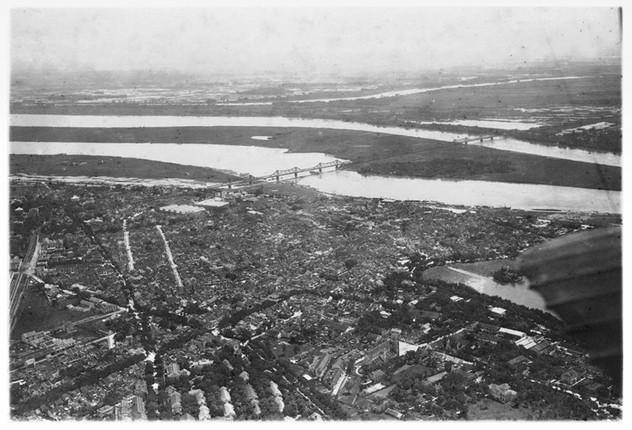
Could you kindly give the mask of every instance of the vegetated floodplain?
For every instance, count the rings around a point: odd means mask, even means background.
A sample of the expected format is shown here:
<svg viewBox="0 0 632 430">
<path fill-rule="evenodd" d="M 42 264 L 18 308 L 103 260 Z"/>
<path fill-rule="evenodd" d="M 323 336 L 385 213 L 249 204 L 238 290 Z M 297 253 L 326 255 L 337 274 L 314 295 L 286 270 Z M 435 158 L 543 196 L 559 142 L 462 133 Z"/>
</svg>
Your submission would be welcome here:
<svg viewBox="0 0 632 430">
<path fill-rule="evenodd" d="M 182 101 L 182 92 L 159 87 L 164 93 L 163 98 L 156 100 L 138 100 L 130 96 L 110 100 L 95 96 L 85 89 L 56 88 L 46 91 L 39 88 L 19 88 L 11 105 L 11 113 L 102 115 L 273 116 L 332 119 L 380 125 L 427 128 L 454 127 L 445 124 L 420 126 L 417 122 L 488 119 L 524 121 L 537 121 L 542 127 L 526 130 L 503 130 L 501 134 L 538 143 L 619 153 L 621 149 L 621 68 L 615 65 L 592 66 L 576 65 L 551 75 L 539 70 L 535 75 L 515 74 L 516 70 L 488 72 L 465 83 L 494 85 L 455 88 L 389 97 L 302 103 L 294 103 L 296 98 L 289 98 L 285 88 L 270 88 L 260 81 L 259 88 L 267 90 L 262 94 L 249 92 L 240 94 L 228 103 L 211 99 Z M 465 84 L 458 75 L 438 77 L 424 77 L 392 82 L 390 87 L 385 87 L 383 81 L 363 82 L 363 87 L 375 87 L 375 94 L 394 89 L 404 91 L 416 88 L 435 88 Z M 613 123 L 612 127 L 602 130 L 588 130 L 572 135 L 558 135 L 561 130 L 603 121 Z M 310 84 L 292 83 L 295 87 L 305 90 L 301 99 L 319 99 L 334 95 L 326 90 L 315 91 Z M 460 130 L 474 133 L 486 130 L 476 127 L 458 126 Z M 367 90 L 348 92 L 343 96 L 367 96 Z M 92 85 L 97 90 L 102 81 L 95 81 Z M 348 83 L 349 88 L 357 87 L 357 83 Z M 551 80 L 528 80 L 535 77 Z"/>
<path fill-rule="evenodd" d="M 237 176 L 214 169 L 194 166 L 185 166 L 177 164 L 130 158 L 118 157 L 61 154 L 57 155 L 36 155 L 10 154 L 10 174 L 62 175 L 64 176 L 117 177 L 151 179 L 180 178 L 184 179 L 218 183 L 237 179 Z"/>
<path fill-rule="evenodd" d="M 354 161 L 348 168 L 363 174 L 425 178 L 464 179 L 555 185 L 608 190 L 621 190 L 621 169 L 617 167 L 557 159 L 448 142 L 442 142 L 377 133 L 339 130 L 274 127 L 153 127 L 129 128 L 11 127 L 10 138 L 18 146 L 20 141 L 127 143 L 208 143 L 212 144 L 258 146 L 272 148 L 286 148 L 291 152 L 303 153 L 314 152 L 327 153 L 339 158 Z M 166 170 L 170 176 L 191 179 L 203 179 L 208 173 L 185 170 L 175 166 Z M 43 173 L 37 164 L 21 164 L 22 173 Z M 252 136 L 273 136 L 268 140 L 253 140 Z M 153 170 L 146 167 L 146 174 L 151 175 Z M 140 161 L 134 160 L 134 165 L 143 165 Z M 63 170 L 62 174 L 78 174 Z M 167 174 L 160 171 L 161 178 Z"/>
</svg>

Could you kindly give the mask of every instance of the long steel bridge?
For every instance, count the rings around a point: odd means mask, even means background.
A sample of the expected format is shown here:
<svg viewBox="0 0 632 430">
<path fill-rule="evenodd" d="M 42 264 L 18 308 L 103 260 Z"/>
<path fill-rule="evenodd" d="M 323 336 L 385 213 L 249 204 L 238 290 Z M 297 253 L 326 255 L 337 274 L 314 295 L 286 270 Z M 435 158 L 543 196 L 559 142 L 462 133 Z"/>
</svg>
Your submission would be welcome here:
<svg viewBox="0 0 632 430">
<path fill-rule="evenodd" d="M 298 178 L 301 173 L 309 172 L 315 174 L 320 174 L 324 173 L 324 170 L 330 168 L 337 170 L 342 166 L 352 162 L 335 159 L 334 161 L 323 163 L 319 163 L 315 166 L 304 168 L 295 167 L 293 168 L 281 170 L 277 170 L 271 174 L 257 177 L 250 175 L 244 180 L 223 184 L 220 188 L 227 189 L 238 188 L 252 185 L 263 182 L 269 182 L 273 180 L 277 182 L 286 179 Z"/>
</svg>

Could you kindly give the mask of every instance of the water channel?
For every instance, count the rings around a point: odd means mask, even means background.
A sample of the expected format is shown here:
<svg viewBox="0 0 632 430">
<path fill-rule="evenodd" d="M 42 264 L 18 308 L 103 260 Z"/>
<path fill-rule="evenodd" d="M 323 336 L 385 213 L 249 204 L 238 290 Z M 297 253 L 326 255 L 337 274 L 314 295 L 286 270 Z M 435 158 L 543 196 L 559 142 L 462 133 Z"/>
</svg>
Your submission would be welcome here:
<svg viewBox="0 0 632 430">
<path fill-rule="evenodd" d="M 36 127 L 76 127 L 80 128 L 149 127 L 203 127 L 226 126 L 253 127 L 290 127 L 347 130 L 371 132 L 450 142 L 466 137 L 473 138 L 477 136 L 459 133 L 420 129 L 408 129 L 396 127 L 381 127 L 369 124 L 323 119 L 309 119 L 277 117 L 224 117 L 220 116 L 210 117 L 180 116 L 90 116 L 68 115 L 37 115 L 15 114 L 10 116 L 11 126 Z M 488 140 L 482 141 L 472 140 L 468 144 L 488 147 L 497 149 L 556 158 L 615 166 L 621 166 L 621 156 L 614 154 L 542 145 L 511 138 L 497 138 L 492 141 Z"/>
<path fill-rule="evenodd" d="M 430 179 L 363 176 L 351 171 L 340 171 L 323 175 L 310 175 L 300 179 L 301 183 L 327 193 L 361 197 L 373 197 L 406 200 L 426 200 L 455 205 L 508 207 L 524 209 L 554 209 L 568 211 L 620 212 L 621 192 L 556 186 L 463 180 L 459 181 Z M 242 174 L 261 176 L 280 170 L 296 167 L 307 168 L 336 159 L 324 153 L 289 153 L 285 149 L 247 146 L 204 144 L 134 143 L 33 142 L 11 142 L 11 152 L 15 154 L 60 154 L 93 155 L 126 157 L 228 170 Z M 293 119 L 278 117 L 198 117 L 176 116 L 87 116 L 65 115 L 11 115 L 11 124 L 18 126 L 81 127 L 135 127 L 214 126 L 305 127 L 360 130 L 404 135 L 450 141 L 463 135 L 425 130 L 412 130 L 330 120 L 306 119 Z M 613 154 L 595 154 L 579 150 L 567 150 L 508 139 L 488 141 L 479 144 L 492 147 L 520 147 L 527 152 L 534 148 L 542 155 L 558 154 L 562 158 L 590 161 L 594 157 L 611 156 L 620 163 L 620 157 Z"/>
<path fill-rule="evenodd" d="M 464 180 L 460 181 L 434 179 L 364 176 L 352 171 L 341 170 L 320 175 L 311 175 L 307 173 L 298 182 L 326 193 L 356 197 L 383 198 L 402 200 L 434 201 L 452 205 L 507 207 L 523 209 L 552 209 L 566 211 L 583 211 L 613 213 L 620 212 L 621 192 L 556 186 Z M 321 162 L 334 161 L 333 157 L 320 153 L 290 153 L 283 149 L 248 146 L 204 144 L 174 144 L 122 143 L 118 144 L 67 142 L 11 142 L 11 153 L 47 155 L 59 154 L 127 157 L 196 166 L 224 169 L 243 174 L 262 176 L 278 170 L 296 167 L 309 168 Z"/>
</svg>

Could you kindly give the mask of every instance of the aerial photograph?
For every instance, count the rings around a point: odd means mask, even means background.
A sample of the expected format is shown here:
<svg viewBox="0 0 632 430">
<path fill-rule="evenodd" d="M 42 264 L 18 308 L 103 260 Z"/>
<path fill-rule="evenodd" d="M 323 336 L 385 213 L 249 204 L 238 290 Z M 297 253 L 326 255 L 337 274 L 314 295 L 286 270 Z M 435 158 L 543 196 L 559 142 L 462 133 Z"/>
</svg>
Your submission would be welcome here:
<svg viewBox="0 0 632 430">
<path fill-rule="evenodd" d="M 385 5 L 372 7 L 97 7 L 11 8 L 7 14 L 8 34 L 6 142 L 7 236 L 4 241 L 9 272 L 4 410 L 8 421 L 279 421 L 299 423 L 313 421 L 622 421 L 623 388 L 622 259 L 622 9 L 618 7 L 398 7 Z"/>
</svg>

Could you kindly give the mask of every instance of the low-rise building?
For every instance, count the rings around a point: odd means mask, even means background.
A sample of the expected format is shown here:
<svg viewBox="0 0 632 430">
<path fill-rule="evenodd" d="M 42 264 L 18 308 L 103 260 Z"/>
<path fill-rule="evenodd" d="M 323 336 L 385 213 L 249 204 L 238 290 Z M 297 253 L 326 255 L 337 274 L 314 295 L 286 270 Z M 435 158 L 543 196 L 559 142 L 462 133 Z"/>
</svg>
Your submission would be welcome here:
<svg viewBox="0 0 632 430">
<path fill-rule="evenodd" d="M 386 409 L 385 414 L 386 414 L 393 417 L 398 419 L 402 419 L 403 418 L 403 414 L 402 413 L 391 408 L 387 408 L 389 409 Z"/>
<path fill-rule="evenodd" d="M 512 390 L 508 383 L 499 385 L 495 384 L 490 384 L 489 387 L 491 395 L 497 400 L 503 403 L 507 403 L 512 401 L 516 398 L 518 393 L 516 391 Z"/>
</svg>

